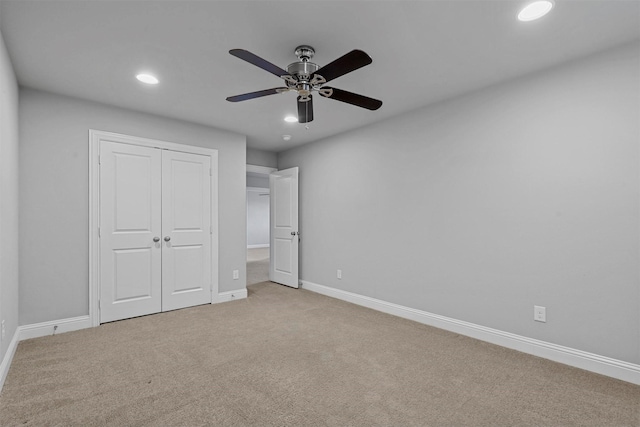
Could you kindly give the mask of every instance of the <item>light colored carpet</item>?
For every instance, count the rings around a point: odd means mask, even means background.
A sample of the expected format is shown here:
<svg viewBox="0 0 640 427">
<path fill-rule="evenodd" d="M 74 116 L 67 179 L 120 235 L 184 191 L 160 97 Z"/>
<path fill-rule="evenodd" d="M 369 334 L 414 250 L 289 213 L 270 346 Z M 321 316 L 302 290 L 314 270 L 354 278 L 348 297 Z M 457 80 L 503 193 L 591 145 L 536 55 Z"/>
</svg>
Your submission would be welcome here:
<svg viewBox="0 0 640 427">
<path fill-rule="evenodd" d="M 0 425 L 45 425 L 264 426 L 637 426 L 640 421 L 640 387 L 545 360 L 312 293 L 267 282 L 249 287 L 249 299 L 196 307 L 106 324 L 99 327 L 20 342 L 0 400 Z"/>
<path fill-rule="evenodd" d="M 269 248 L 255 248 L 247 250 L 247 285 L 250 285 L 266 281 L 269 281 L 269 256 L 270 258 Z"/>
</svg>

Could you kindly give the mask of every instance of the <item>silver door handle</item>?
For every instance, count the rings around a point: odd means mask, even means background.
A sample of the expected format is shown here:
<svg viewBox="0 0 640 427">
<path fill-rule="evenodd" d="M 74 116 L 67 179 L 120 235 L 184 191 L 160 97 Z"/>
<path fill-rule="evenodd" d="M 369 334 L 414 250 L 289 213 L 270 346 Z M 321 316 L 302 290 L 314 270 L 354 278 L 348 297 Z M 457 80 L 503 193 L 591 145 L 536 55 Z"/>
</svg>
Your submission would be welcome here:
<svg viewBox="0 0 640 427">
<path fill-rule="evenodd" d="M 160 241 L 160 237 L 157 237 L 157 236 L 153 238 L 154 243 L 155 242 L 159 242 Z"/>
<path fill-rule="evenodd" d="M 164 239 L 165 242 L 169 242 L 171 238 L 169 237 L 171 236 L 165 236 Z"/>
</svg>

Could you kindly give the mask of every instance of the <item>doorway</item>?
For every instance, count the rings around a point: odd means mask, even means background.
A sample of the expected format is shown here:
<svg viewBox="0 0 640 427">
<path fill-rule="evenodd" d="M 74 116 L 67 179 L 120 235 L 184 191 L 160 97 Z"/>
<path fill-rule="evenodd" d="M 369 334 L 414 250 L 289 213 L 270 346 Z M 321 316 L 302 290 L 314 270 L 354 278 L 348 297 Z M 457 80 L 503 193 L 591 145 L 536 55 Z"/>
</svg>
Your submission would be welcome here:
<svg viewBox="0 0 640 427">
<path fill-rule="evenodd" d="M 270 246 L 270 201 L 269 174 L 277 169 L 253 165 L 247 165 L 247 236 L 247 286 L 269 280 Z"/>
</svg>

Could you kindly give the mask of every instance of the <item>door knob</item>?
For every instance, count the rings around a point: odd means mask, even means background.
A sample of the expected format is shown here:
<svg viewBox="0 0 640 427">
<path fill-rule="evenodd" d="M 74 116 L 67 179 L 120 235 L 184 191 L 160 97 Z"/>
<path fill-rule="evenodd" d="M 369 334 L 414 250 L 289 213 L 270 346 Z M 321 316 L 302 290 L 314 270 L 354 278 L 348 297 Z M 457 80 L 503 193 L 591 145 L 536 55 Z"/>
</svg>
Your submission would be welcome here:
<svg viewBox="0 0 640 427">
<path fill-rule="evenodd" d="M 157 237 L 157 236 L 153 238 L 154 243 L 155 242 L 159 242 L 160 241 L 160 237 Z"/>
<path fill-rule="evenodd" d="M 295 230 L 294 232 L 293 230 L 291 233 L 292 236 L 295 236 L 296 234 Z"/>
<path fill-rule="evenodd" d="M 171 238 L 169 237 L 171 236 L 165 236 L 164 239 L 165 242 L 169 242 Z"/>
</svg>

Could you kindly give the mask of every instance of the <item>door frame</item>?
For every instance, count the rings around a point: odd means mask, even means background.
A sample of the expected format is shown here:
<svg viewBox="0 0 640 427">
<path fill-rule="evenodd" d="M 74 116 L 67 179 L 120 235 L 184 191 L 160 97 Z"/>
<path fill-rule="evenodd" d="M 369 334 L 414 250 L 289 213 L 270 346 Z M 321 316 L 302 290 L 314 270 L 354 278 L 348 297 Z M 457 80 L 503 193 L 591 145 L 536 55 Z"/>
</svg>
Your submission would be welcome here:
<svg viewBox="0 0 640 427">
<path fill-rule="evenodd" d="M 90 129 L 89 134 L 89 317 L 93 327 L 100 325 L 100 309 L 99 305 L 100 287 L 100 248 L 99 231 L 100 221 L 100 170 L 99 165 L 100 141 L 107 141 L 202 155 L 209 156 L 211 160 L 211 234 L 211 304 L 218 300 L 219 276 L 218 197 L 218 150 L 164 141 Z"/>
<path fill-rule="evenodd" d="M 268 179 L 269 175 L 273 172 L 277 171 L 279 169 L 272 167 L 262 166 L 250 164 L 246 164 L 246 173 L 256 173 L 264 176 Z M 244 228 L 248 228 L 248 191 L 265 191 L 269 192 L 271 190 L 268 188 L 264 188 L 252 187 L 246 186 L 246 210 L 247 224 Z M 247 242 L 244 242 L 248 250 L 249 248 Z M 270 234 L 270 228 L 269 231 Z M 270 235 L 269 238 L 270 241 Z"/>
<path fill-rule="evenodd" d="M 257 166 L 259 165 L 246 164 L 246 172 L 249 172 L 263 174 L 268 176 L 269 174 L 278 170 L 278 169 L 273 167 Z"/>
</svg>

